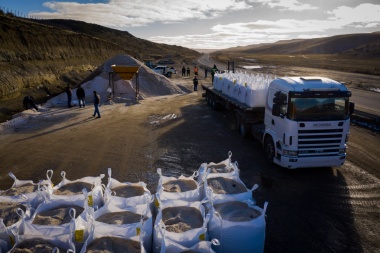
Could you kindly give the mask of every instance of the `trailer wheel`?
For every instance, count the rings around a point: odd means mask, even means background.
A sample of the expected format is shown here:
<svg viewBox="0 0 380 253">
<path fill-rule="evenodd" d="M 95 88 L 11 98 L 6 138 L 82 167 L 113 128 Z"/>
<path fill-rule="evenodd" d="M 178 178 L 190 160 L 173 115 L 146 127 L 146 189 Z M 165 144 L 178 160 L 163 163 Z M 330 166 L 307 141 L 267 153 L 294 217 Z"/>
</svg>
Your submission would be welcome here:
<svg viewBox="0 0 380 253">
<path fill-rule="evenodd" d="M 249 138 L 247 137 L 249 136 L 251 132 L 250 129 L 251 125 L 247 123 L 241 123 L 239 129 L 239 130 L 241 137 L 245 138 Z"/>
<path fill-rule="evenodd" d="M 270 136 L 265 138 L 264 147 L 266 157 L 269 162 L 273 163 L 273 161 L 275 153 L 275 149 L 273 141 L 273 140 Z"/>
<path fill-rule="evenodd" d="M 169 73 L 168 71 L 167 76 L 169 79 L 172 75 L 172 73 L 170 72 Z"/>
<path fill-rule="evenodd" d="M 212 99 L 212 107 L 214 110 L 218 110 L 219 109 L 218 105 L 216 101 L 216 99 Z"/>
</svg>

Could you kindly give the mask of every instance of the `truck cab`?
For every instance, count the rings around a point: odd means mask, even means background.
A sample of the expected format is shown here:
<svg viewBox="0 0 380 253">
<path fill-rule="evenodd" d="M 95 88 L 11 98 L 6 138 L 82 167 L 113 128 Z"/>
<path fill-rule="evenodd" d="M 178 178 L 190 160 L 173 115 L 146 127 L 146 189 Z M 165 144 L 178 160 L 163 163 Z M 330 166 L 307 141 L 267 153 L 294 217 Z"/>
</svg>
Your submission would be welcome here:
<svg viewBox="0 0 380 253">
<path fill-rule="evenodd" d="M 349 137 L 350 115 L 354 109 L 354 104 L 349 102 L 351 93 L 344 84 L 338 82 L 327 78 L 319 77 L 286 77 L 274 79 L 269 85 L 265 108 L 265 114 L 264 119 L 265 131 L 262 136 L 262 140 L 267 158 L 271 161 L 283 167 L 292 168 L 298 168 L 340 166 L 344 164 L 346 157 L 347 142 Z"/>
</svg>

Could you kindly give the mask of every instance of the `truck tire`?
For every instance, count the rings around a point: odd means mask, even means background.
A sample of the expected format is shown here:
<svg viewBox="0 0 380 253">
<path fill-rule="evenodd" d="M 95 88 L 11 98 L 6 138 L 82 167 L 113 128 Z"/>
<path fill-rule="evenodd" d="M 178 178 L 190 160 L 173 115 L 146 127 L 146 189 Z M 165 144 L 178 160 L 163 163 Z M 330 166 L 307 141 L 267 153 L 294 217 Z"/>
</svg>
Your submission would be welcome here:
<svg viewBox="0 0 380 253">
<path fill-rule="evenodd" d="M 214 99 L 216 98 L 212 99 L 212 107 L 214 110 L 218 110 L 219 109 L 216 99 Z"/>
<path fill-rule="evenodd" d="M 233 130 L 238 131 L 240 131 L 240 119 L 239 115 L 235 113 L 233 119 Z"/>
<path fill-rule="evenodd" d="M 246 138 L 248 138 L 251 132 L 251 125 L 247 123 L 241 123 L 239 127 L 239 130 L 241 137 Z"/>
<path fill-rule="evenodd" d="M 172 73 L 170 72 L 169 73 L 168 71 L 167 76 L 169 79 L 172 75 Z"/>
<path fill-rule="evenodd" d="M 275 154 L 275 148 L 272 137 L 269 136 L 265 138 L 264 144 L 264 148 L 266 157 L 269 162 L 273 163 L 273 161 Z"/>
</svg>

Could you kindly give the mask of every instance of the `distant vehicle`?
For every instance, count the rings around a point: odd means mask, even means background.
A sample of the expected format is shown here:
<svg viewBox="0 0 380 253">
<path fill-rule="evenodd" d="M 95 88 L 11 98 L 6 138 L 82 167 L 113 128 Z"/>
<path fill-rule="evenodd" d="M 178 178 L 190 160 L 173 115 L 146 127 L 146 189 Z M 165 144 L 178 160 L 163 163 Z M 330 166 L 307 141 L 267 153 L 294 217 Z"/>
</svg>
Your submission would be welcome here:
<svg viewBox="0 0 380 253">
<path fill-rule="evenodd" d="M 145 60 L 144 63 L 145 65 L 152 69 L 157 66 L 155 65 L 157 64 L 153 64 L 155 63 L 151 60 Z"/>
<path fill-rule="evenodd" d="M 174 74 L 178 73 L 175 71 L 174 67 L 170 67 L 162 65 L 159 66 L 157 66 L 152 70 L 155 72 L 159 74 L 161 74 L 169 78 Z"/>
</svg>

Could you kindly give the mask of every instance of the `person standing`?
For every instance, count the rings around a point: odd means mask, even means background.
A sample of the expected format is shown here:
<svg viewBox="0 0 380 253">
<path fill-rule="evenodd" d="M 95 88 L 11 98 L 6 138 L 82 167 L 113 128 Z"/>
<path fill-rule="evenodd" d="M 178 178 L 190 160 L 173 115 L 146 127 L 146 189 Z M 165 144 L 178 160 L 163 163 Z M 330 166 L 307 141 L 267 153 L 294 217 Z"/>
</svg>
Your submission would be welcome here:
<svg viewBox="0 0 380 253">
<path fill-rule="evenodd" d="M 182 76 L 185 76 L 186 72 L 185 66 L 183 66 L 182 71 Z"/>
<path fill-rule="evenodd" d="M 85 93 L 84 89 L 80 86 L 79 86 L 76 92 L 77 98 L 78 98 L 78 102 L 80 109 L 83 105 L 83 109 L 85 106 Z"/>
<path fill-rule="evenodd" d="M 218 70 L 215 64 L 214 64 L 213 68 L 211 70 L 212 81 L 213 83 L 215 73 L 218 71 Z"/>
<path fill-rule="evenodd" d="M 99 93 L 98 95 L 96 91 L 93 91 L 94 96 L 93 101 L 94 99 L 94 111 L 93 116 L 94 118 L 96 114 L 98 115 L 97 118 L 101 118 L 99 110 L 100 98 Z"/>
<path fill-rule="evenodd" d="M 198 76 L 198 70 L 197 66 L 194 66 L 194 75 L 197 76 Z"/>
<path fill-rule="evenodd" d="M 205 78 L 207 78 L 208 69 L 209 68 L 205 67 Z"/>
<path fill-rule="evenodd" d="M 187 67 L 187 76 L 190 76 L 190 69 L 191 68 Z"/>
<path fill-rule="evenodd" d="M 197 77 L 195 76 L 193 80 L 194 90 L 195 91 L 197 91 L 198 81 Z"/>
<path fill-rule="evenodd" d="M 36 111 L 38 111 L 38 107 L 35 105 L 34 100 L 32 96 L 26 95 L 28 96 L 25 96 L 23 100 L 23 104 L 25 109 L 29 109 L 29 105 L 30 106 L 36 109 Z"/>
<path fill-rule="evenodd" d="M 72 94 L 71 85 L 68 83 L 66 87 L 65 91 L 67 95 L 68 103 L 68 108 L 69 108 L 73 107 L 71 106 Z"/>
</svg>

